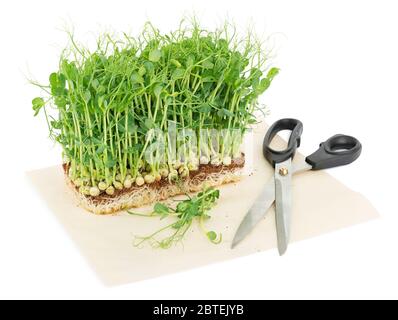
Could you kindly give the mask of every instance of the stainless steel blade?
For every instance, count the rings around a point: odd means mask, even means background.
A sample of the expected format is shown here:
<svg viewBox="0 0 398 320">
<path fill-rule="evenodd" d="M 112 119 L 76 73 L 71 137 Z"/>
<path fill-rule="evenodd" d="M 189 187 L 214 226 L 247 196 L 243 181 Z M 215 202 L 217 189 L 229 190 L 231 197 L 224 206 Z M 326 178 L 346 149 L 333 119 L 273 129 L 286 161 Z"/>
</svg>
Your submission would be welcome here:
<svg viewBox="0 0 398 320">
<path fill-rule="evenodd" d="M 286 251 L 289 243 L 290 233 L 291 211 L 292 194 L 291 190 L 292 168 L 291 158 L 283 162 L 275 164 L 275 203 L 276 225 L 278 245 L 278 250 L 280 255 L 283 255 Z"/>
<path fill-rule="evenodd" d="M 275 199 L 275 182 L 273 176 L 268 182 L 260 194 L 256 199 L 252 206 L 242 221 L 236 233 L 232 242 L 231 248 L 233 248 L 248 235 L 251 231 L 266 214 L 268 210 L 271 206 Z"/>
<path fill-rule="evenodd" d="M 252 230 L 265 216 L 275 200 L 275 180 L 273 175 L 272 177 L 267 183 L 262 190 L 252 206 L 245 216 L 240 225 L 236 233 L 232 242 L 231 248 L 233 248 L 245 238 Z M 303 160 L 293 166 L 293 174 L 302 172 L 310 170 L 312 167 L 307 163 Z"/>
</svg>

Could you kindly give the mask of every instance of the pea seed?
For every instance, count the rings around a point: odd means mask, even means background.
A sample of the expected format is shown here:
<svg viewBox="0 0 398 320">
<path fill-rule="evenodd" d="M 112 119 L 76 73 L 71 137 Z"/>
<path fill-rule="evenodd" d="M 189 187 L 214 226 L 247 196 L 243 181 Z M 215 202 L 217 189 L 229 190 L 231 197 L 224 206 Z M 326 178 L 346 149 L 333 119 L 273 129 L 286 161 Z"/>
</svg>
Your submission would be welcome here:
<svg viewBox="0 0 398 320">
<path fill-rule="evenodd" d="M 122 190 L 123 189 L 123 185 L 122 183 L 118 181 L 114 181 L 113 183 L 114 187 L 118 190 Z"/>
<path fill-rule="evenodd" d="M 135 181 L 135 184 L 136 182 L 137 186 L 141 186 L 144 185 L 145 181 L 143 177 L 139 176 L 138 176 Z"/>
<path fill-rule="evenodd" d="M 100 193 L 100 192 L 99 188 L 94 186 L 95 187 L 91 187 L 89 190 L 90 195 L 94 197 L 99 195 Z"/>
<path fill-rule="evenodd" d="M 105 192 L 107 193 L 105 194 L 112 195 L 115 193 L 115 188 L 113 186 L 109 186 L 109 188 L 108 186 Z"/>
<path fill-rule="evenodd" d="M 104 191 L 106 190 L 108 186 L 107 186 L 106 182 L 102 181 L 100 182 L 99 182 L 98 186 L 99 190 Z"/>
<path fill-rule="evenodd" d="M 144 179 L 147 184 L 150 184 L 154 182 L 155 181 L 155 177 L 153 176 L 154 175 L 148 174 L 144 176 Z"/>
</svg>

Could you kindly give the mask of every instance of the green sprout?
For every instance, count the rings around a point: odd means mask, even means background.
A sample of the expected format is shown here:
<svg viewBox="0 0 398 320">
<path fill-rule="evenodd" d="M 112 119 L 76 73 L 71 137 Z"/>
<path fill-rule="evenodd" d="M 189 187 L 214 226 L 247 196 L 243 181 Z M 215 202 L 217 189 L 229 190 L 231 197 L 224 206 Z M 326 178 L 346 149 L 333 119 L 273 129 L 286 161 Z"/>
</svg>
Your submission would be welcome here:
<svg viewBox="0 0 398 320">
<path fill-rule="evenodd" d="M 200 229 L 212 243 L 217 244 L 221 243 L 222 239 L 222 235 L 212 231 L 207 231 L 203 223 L 210 218 L 209 210 L 215 206 L 220 195 L 219 190 L 209 187 L 211 188 L 205 188 L 195 196 L 191 197 L 186 193 L 187 199 L 179 202 L 177 206 L 173 208 L 161 203 L 155 204 L 152 213 L 148 215 L 126 211 L 131 215 L 150 217 L 159 217 L 162 219 L 169 217 L 174 217 L 178 220 L 166 226 L 147 236 L 141 237 L 137 237 L 134 245 L 138 247 L 142 246 L 145 242 L 149 242 L 152 246 L 157 248 L 168 249 L 174 244 L 181 242 L 195 219 L 199 220 Z M 169 231 L 169 235 L 160 240 L 158 239 L 159 235 L 163 234 Z"/>
<path fill-rule="evenodd" d="M 241 155 L 240 148 L 244 134 L 251 124 L 256 123 L 256 111 L 262 108 L 258 103 L 258 97 L 267 89 L 278 72 L 278 68 L 270 68 L 260 41 L 250 34 L 240 39 L 229 25 L 212 31 L 203 30 L 196 22 L 186 24 L 182 23 L 177 31 L 163 35 L 150 23 L 146 24 L 142 33 L 136 37 L 125 34 L 120 37 L 113 37 L 108 34 L 101 35 L 98 39 L 96 48 L 91 51 L 75 41 L 73 35 L 69 33 L 70 45 L 61 55 L 58 70 L 50 75 L 48 85 L 33 83 L 46 93 L 45 97 L 33 98 L 32 105 L 35 117 L 43 110 L 50 132 L 50 137 L 62 146 L 64 162 L 67 166 L 70 179 L 83 195 L 97 196 L 103 193 L 112 195 L 119 190 L 151 184 L 163 179 L 172 182 L 179 178 L 187 178 L 191 172 L 199 169 L 200 165 L 228 166 Z M 170 132 L 171 126 L 179 133 L 187 133 L 173 142 L 169 134 L 159 140 L 156 132 Z"/>
</svg>

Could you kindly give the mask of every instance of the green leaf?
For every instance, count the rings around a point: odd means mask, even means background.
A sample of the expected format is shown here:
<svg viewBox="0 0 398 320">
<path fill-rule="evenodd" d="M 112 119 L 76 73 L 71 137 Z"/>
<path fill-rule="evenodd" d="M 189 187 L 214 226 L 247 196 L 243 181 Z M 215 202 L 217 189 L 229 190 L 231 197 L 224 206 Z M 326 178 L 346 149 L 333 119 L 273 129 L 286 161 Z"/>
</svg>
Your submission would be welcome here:
<svg viewBox="0 0 398 320">
<path fill-rule="evenodd" d="M 109 159 L 104 163 L 107 168 L 111 168 L 115 166 L 117 162 L 115 162 L 117 161 L 113 159 Z"/>
<path fill-rule="evenodd" d="M 142 150 L 143 146 L 142 144 L 135 144 L 134 146 L 127 148 L 127 152 L 130 154 L 133 154 L 138 152 Z"/>
<path fill-rule="evenodd" d="M 203 83 L 207 83 L 216 82 L 215 78 L 212 76 L 209 76 L 202 78 L 202 81 Z"/>
<path fill-rule="evenodd" d="M 70 80 L 76 80 L 76 79 L 78 75 L 78 71 L 76 66 L 74 62 L 68 63 L 65 59 L 62 63 L 62 67 L 63 71 Z"/>
<path fill-rule="evenodd" d="M 276 67 L 272 68 L 268 71 L 267 76 L 267 78 L 270 80 L 268 81 L 272 81 L 275 76 L 279 74 L 280 69 L 278 68 L 274 68 Z"/>
<path fill-rule="evenodd" d="M 89 90 L 86 90 L 83 95 L 83 98 L 86 103 L 87 103 L 89 102 L 91 98 L 91 94 Z"/>
<path fill-rule="evenodd" d="M 158 84 L 155 85 L 153 89 L 153 93 L 154 93 L 156 97 L 159 97 L 162 92 L 163 88 L 163 85 L 162 85 L 158 83 Z"/>
<path fill-rule="evenodd" d="M 96 90 L 98 93 L 104 93 L 106 90 L 105 86 L 104 86 L 100 84 Z"/>
<path fill-rule="evenodd" d="M 154 67 L 153 63 L 149 61 L 145 61 L 144 64 L 144 66 L 146 70 L 146 72 L 151 73 L 153 73 L 154 69 Z"/>
<path fill-rule="evenodd" d="M 117 128 L 119 132 L 120 133 L 124 133 L 126 132 L 125 125 L 123 121 L 119 121 L 121 122 L 117 123 Z"/>
<path fill-rule="evenodd" d="M 50 85 L 51 87 L 51 91 L 54 96 L 58 96 L 64 94 L 66 81 L 65 77 L 61 72 L 60 74 L 56 73 L 52 73 L 49 78 Z"/>
<path fill-rule="evenodd" d="M 222 109 L 221 109 L 217 112 L 218 116 L 223 117 L 232 117 L 235 115 L 229 110 L 224 108 Z"/>
<path fill-rule="evenodd" d="M 91 142 L 95 145 L 100 145 L 102 144 L 102 140 L 101 140 L 98 138 L 93 136 L 92 138 L 91 136 Z"/>
<path fill-rule="evenodd" d="M 182 201 L 184 202 L 180 202 L 177 206 L 176 211 L 180 213 L 182 213 L 187 210 L 188 205 L 187 201 Z"/>
<path fill-rule="evenodd" d="M 257 88 L 257 93 L 260 94 L 267 90 L 269 87 L 271 83 L 269 79 L 267 78 L 265 78 L 261 80 Z"/>
<path fill-rule="evenodd" d="M 182 66 L 180 62 L 174 59 L 170 59 L 170 63 L 174 64 L 177 68 L 181 68 L 181 66 Z"/>
<path fill-rule="evenodd" d="M 173 80 L 175 80 L 183 78 L 185 73 L 185 70 L 181 68 L 178 68 L 174 70 L 171 77 L 172 77 Z"/>
<path fill-rule="evenodd" d="M 54 99 L 55 106 L 56 105 L 60 108 L 64 108 L 66 106 L 67 102 L 68 101 L 64 98 L 66 97 L 61 96 L 56 96 Z"/>
<path fill-rule="evenodd" d="M 145 118 L 144 124 L 147 129 L 152 129 L 156 126 L 155 125 L 152 119 L 148 118 L 146 120 Z"/>
<path fill-rule="evenodd" d="M 98 105 L 102 110 L 105 106 L 106 108 L 105 97 L 103 96 L 99 96 L 98 99 Z"/>
<path fill-rule="evenodd" d="M 204 113 L 210 113 L 212 109 L 212 107 L 207 103 L 203 104 L 199 107 L 199 112 Z"/>
<path fill-rule="evenodd" d="M 258 81 L 259 79 L 263 74 L 260 70 L 256 68 L 252 68 L 250 72 L 250 76 L 254 81 Z"/>
<path fill-rule="evenodd" d="M 156 203 L 154 207 L 154 212 L 159 215 L 164 216 L 169 214 L 170 210 L 167 206 L 161 203 Z"/>
<path fill-rule="evenodd" d="M 148 59 L 151 61 L 156 63 L 157 62 L 161 59 L 162 54 L 160 50 L 156 49 L 157 50 L 152 50 L 149 54 Z"/>
<path fill-rule="evenodd" d="M 193 66 L 194 64 L 194 57 L 193 55 L 189 55 L 186 62 L 186 66 L 189 68 Z"/>
<path fill-rule="evenodd" d="M 58 74 L 56 73 L 51 73 L 49 77 L 50 86 L 55 88 L 56 87 L 58 86 Z"/>
<path fill-rule="evenodd" d="M 146 71 L 146 68 L 143 66 L 141 66 L 138 71 L 138 74 L 141 76 L 145 75 Z"/>
<path fill-rule="evenodd" d="M 92 82 L 92 87 L 97 90 L 98 86 L 99 86 L 99 82 L 98 79 L 94 79 Z"/>
<path fill-rule="evenodd" d="M 100 145 L 96 150 L 96 154 L 101 154 L 105 151 L 106 147 L 105 145 Z"/>
<path fill-rule="evenodd" d="M 134 122 L 135 121 L 131 118 L 129 118 L 128 125 L 127 129 L 129 133 L 135 133 L 133 132 L 137 131 L 138 127 Z"/>
<path fill-rule="evenodd" d="M 62 123 L 60 121 L 52 120 L 50 123 L 52 128 L 55 129 L 59 130 L 60 129 L 62 128 Z"/>
<path fill-rule="evenodd" d="M 135 72 L 131 75 L 131 79 L 132 83 L 143 83 L 144 81 L 143 77 L 140 74 L 136 72 Z"/>
<path fill-rule="evenodd" d="M 211 62 L 207 60 L 205 60 L 202 64 L 203 68 L 208 69 L 212 69 L 214 68 L 214 64 Z"/>
<path fill-rule="evenodd" d="M 35 117 L 39 112 L 42 107 L 44 107 L 45 103 L 43 99 L 39 97 L 37 97 L 32 100 L 32 107 L 35 113 L 34 114 Z"/>
<path fill-rule="evenodd" d="M 85 166 L 89 166 L 90 164 L 90 158 L 91 160 L 89 153 L 85 153 L 83 156 L 83 163 Z"/>
</svg>

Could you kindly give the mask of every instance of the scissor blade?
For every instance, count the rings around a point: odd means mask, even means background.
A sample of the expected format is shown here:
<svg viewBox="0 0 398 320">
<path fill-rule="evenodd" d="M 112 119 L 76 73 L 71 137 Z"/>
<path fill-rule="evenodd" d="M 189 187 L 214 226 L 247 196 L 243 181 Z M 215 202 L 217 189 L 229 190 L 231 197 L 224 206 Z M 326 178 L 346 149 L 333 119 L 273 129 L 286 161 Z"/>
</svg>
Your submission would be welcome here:
<svg viewBox="0 0 398 320">
<path fill-rule="evenodd" d="M 278 247 L 279 254 L 282 255 L 286 252 L 288 246 L 290 235 L 291 206 L 292 198 L 291 187 L 292 173 L 292 169 L 291 158 L 281 163 L 277 163 L 275 166 L 275 202 L 276 224 Z"/>
<path fill-rule="evenodd" d="M 258 222 L 262 220 L 275 200 L 275 179 L 273 175 L 272 177 L 267 183 L 242 221 L 236 233 L 232 242 L 231 248 L 233 248 L 243 240 L 254 228 Z M 307 163 L 304 160 L 295 164 L 293 170 L 293 174 L 302 172 L 310 170 L 312 167 Z"/>
<path fill-rule="evenodd" d="M 274 177 L 272 177 L 265 186 L 244 218 L 241 223 L 236 233 L 232 242 L 231 248 L 233 248 L 248 235 L 261 219 L 263 219 L 269 209 L 273 203 L 275 199 L 275 184 Z"/>
</svg>

